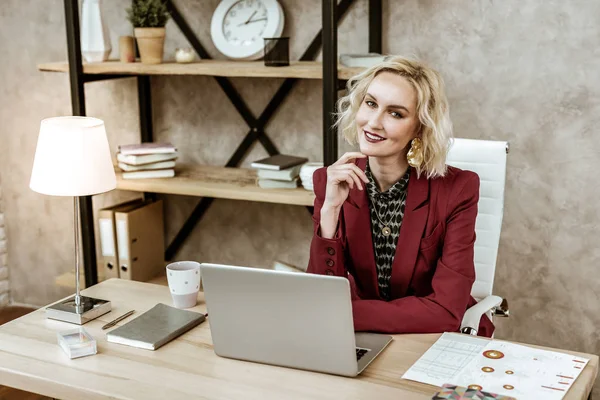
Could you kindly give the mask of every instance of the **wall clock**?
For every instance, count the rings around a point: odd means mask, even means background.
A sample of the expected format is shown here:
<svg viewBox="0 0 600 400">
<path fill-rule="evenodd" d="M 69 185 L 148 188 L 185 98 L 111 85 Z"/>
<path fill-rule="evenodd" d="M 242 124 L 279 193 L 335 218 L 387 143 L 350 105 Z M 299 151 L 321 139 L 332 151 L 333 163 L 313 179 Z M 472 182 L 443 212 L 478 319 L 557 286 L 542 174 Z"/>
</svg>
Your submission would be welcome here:
<svg viewBox="0 0 600 400">
<path fill-rule="evenodd" d="M 222 0 L 213 14 L 211 22 L 211 37 L 217 49 L 223 54 L 231 59 L 244 60 L 255 60 L 264 56 L 264 37 L 279 37 L 283 31 L 284 23 L 284 15 L 281 6 L 277 0 Z"/>
</svg>

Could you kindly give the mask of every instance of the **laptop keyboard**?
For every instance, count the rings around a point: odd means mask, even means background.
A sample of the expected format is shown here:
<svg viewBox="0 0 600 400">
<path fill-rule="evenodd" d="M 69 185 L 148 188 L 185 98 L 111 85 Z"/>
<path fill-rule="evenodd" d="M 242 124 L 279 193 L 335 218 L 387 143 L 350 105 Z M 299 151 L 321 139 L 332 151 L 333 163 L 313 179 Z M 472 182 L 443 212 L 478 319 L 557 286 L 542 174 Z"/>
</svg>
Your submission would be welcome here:
<svg viewBox="0 0 600 400">
<path fill-rule="evenodd" d="M 370 351 L 370 349 L 358 348 L 356 348 L 356 353 L 357 361 L 359 361 L 366 353 Z"/>
</svg>

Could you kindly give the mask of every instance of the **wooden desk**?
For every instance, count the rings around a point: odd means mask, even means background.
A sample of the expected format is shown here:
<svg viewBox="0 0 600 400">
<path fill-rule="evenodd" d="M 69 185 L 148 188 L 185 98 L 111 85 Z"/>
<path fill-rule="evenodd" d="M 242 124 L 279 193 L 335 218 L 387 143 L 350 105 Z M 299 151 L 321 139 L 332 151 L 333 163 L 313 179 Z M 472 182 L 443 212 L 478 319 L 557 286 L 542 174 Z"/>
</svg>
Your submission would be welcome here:
<svg viewBox="0 0 600 400">
<path fill-rule="evenodd" d="M 137 316 L 159 302 L 171 304 L 170 294 L 165 286 L 115 279 L 110 279 L 82 292 L 86 295 L 113 301 L 113 311 L 84 326 L 98 340 L 98 355 L 69 360 L 57 344 L 56 332 L 74 327 L 70 324 L 46 319 L 43 308 L 0 327 L 0 384 L 61 399 L 193 399 L 360 399 L 427 400 L 437 391 L 435 387 L 399 379 L 402 375 L 437 339 L 440 335 L 399 335 L 362 375 L 354 379 L 220 358 L 214 354 L 208 321 L 154 352 L 106 342 L 106 331 L 101 330 L 102 325 L 129 310 L 134 308 Z M 589 363 L 565 398 L 570 399 L 587 399 L 598 371 L 598 356 L 573 352 L 590 359 Z M 204 312 L 205 306 L 200 293 L 201 302 L 194 310 Z M 127 323 L 132 317 L 119 324 Z"/>
</svg>

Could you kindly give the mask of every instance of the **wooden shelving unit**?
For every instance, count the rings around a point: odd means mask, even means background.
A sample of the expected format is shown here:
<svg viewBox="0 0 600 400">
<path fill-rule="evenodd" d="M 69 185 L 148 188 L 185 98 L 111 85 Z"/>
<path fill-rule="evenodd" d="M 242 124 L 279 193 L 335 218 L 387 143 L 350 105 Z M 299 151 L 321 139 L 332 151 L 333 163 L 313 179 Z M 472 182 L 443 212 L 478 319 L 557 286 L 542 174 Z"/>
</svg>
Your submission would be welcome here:
<svg viewBox="0 0 600 400">
<path fill-rule="evenodd" d="M 187 64 L 167 63 L 152 65 L 137 63 L 123 63 L 116 61 L 112 61 L 97 63 L 83 63 L 83 73 L 88 74 L 121 75 L 197 75 L 231 77 L 283 78 L 318 79 L 322 79 L 323 73 L 323 67 L 321 62 L 311 61 L 301 61 L 291 62 L 290 66 L 284 67 L 266 67 L 262 61 L 245 62 L 239 61 L 205 60 Z M 67 62 L 55 62 L 37 65 L 40 71 L 69 73 L 69 66 Z M 338 67 L 338 79 L 348 79 L 365 69 L 358 68 Z"/>
<path fill-rule="evenodd" d="M 228 159 L 224 167 L 196 166 L 178 168 L 175 178 L 159 179 L 125 180 L 118 174 L 118 189 L 143 192 L 151 198 L 157 193 L 195 196 L 200 197 L 197 205 L 165 251 L 165 260 L 171 260 L 216 198 L 307 206 L 309 212 L 314 202 L 314 194 L 301 188 L 264 190 L 256 185 L 256 171 L 238 168 L 255 143 L 259 143 L 269 155 L 279 154 L 277 147 L 265 131 L 265 127 L 300 79 L 321 80 L 322 88 L 323 163 L 328 166 L 337 160 L 337 132 L 333 129 L 338 91 L 344 82 L 365 69 L 338 66 L 337 27 L 355 0 L 321 0 L 321 28 L 301 55 L 287 67 L 266 67 L 262 61 L 241 61 L 213 60 L 183 15 L 172 0 L 165 0 L 170 16 L 199 57 L 199 61 L 187 64 L 168 62 L 156 65 L 110 61 L 98 63 L 83 63 L 80 41 L 79 0 L 64 0 L 68 61 L 38 64 L 38 70 L 68 74 L 71 97 L 72 115 L 86 116 L 85 85 L 92 82 L 132 77 L 136 79 L 141 142 L 152 142 L 154 138 L 151 80 L 153 76 L 211 76 L 248 126 L 248 132 Z M 85 286 L 91 286 L 99 281 L 95 245 L 93 204 L 90 195 L 80 198 L 81 237 Z M 282 80 L 272 99 L 258 115 L 254 114 L 230 80 L 231 77 L 248 78 L 274 78 Z M 368 11 L 369 52 L 382 53 L 382 0 L 369 0 Z M 74 275 L 57 277 L 58 282 L 74 282 Z"/>
<path fill-rule="evenodd" d="M 292 189 L 263 189 L 257 186 L 257 172 L 251 169 L 239 168 L 231 168 L 212 166 L 181 166 L 176 168 L 176 176 L 172 178 L 144 179 L 122 179 L 122 173 L 117 172 L 117 189 L 133 191 L 183 195 L 263 202 L 296 205 L 313 206 L 315 194 L 302 188 Z"/>
<path fill-rule="evenodd" d="M 195 196 L 307 206 L 314 205 L 314 194 L 301 188 L 295 189 L 260 189 L 256 183 L 257 178 L 255 170 L 207 166 L 187 167 L 179 167 L 174 178 L 131 180 L 123 179 L 121 173 L 117 172 L 118 189 L 132 191 Z M 83 63 L 83 73 L 105 75 L 196 75 L 238 77 L 256 77 L 322 79 L 322 63 L 309 61 L 294 62 L 288 67 L 265 67 L 262 61 L 254 62 L 224 61 L 216 60 L 202 60 L 203 61 L 188 64 L 166 63 L 154 65 L 146 65 L 139 63 L 123 63 L 116 61 L 97 63 Z M 59 72 L 65 73 L 69 72 L 68 62 L 56 62 L 37 65 L 40 71 Z M 349 78 L 362 70 L 362 68 L 338 68 L 340 79 Z"/>
</svg>

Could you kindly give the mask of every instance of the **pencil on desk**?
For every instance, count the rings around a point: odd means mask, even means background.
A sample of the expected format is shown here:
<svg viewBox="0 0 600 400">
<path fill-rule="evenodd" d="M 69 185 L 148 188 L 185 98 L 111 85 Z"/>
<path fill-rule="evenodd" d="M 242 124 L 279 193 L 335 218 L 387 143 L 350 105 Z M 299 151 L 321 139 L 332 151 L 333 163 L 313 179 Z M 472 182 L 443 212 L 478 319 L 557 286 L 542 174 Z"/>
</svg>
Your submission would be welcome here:
<svg viewBox="0 0 600 400">
<path fill-rule="evenodd" d="M 104 330 L 111 327 L 115 325 L 119 322 L 131 315 L 136 311 L 134 310 L 132 310 L 128 312 L 119 317 L 112 321 L 106 324 L 102 327 L 102 330 Z"/>
</svg>

